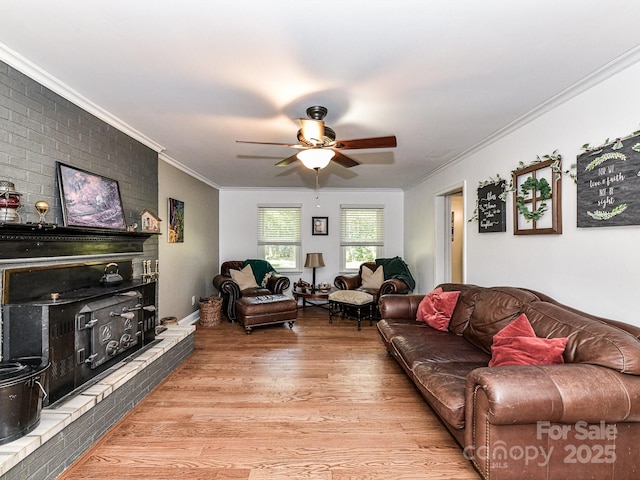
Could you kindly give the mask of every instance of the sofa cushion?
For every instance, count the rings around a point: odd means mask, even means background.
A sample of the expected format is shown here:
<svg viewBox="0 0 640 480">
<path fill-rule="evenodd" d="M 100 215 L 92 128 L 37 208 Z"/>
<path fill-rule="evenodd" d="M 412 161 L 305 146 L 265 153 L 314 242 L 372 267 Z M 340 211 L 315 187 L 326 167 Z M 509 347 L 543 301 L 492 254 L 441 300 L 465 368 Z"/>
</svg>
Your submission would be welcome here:
<svg viewBox="0 0 640 480">
<path fill-rule="evenodd" d="M 460 362 L 447 362 L 441 363 L 437 362 L 425 363 L 416 366 L 413 372 L 414 381 L 420 392 L 440 417 L 455 429 L 462 429 L 465 425 L 465 387 L 467 375 L 476 368 L 485 367 L 487 363 L 481 362 L 462 361 Z"/>
<path fill-rule="evenodd" d="M 530 365 L 559 364 L 564 363 L 562 355 L 568 339 L 566 337 L 549 339 L 537 337 L 525 314 L 521 314 L 512 322 L 496 334 L 491 348 L 492 356 L 489 367 L 513 365 Z"/>
<path fill-rule="evenodd" d="M 527 316 L 537 336 L 550 338 L 569 337 L 564 353 L 564 363 L 583 363 L 604 366 L 625 373 L 640 375 L 640 342 L 633 334 L 598 319 L 586 317 L 555 304 L 544 302 L 535 302 L 524 306 L 523 311 Z"/>
<path fill-rule="evenodd" d="M 471 318 L 475 305 L 475 300 L 482 288 L 474 285 L 458 284 L 441 284 L 440 286 L 445 291 L 460 291 L 459 297 L 449 323 L 449 330 L 456 335 L 462 335 L 462 333 L 467 326 Z"/>
<path fill-rule="evenodd" d="M 444 292 L 441 288 L 437 288 L 430 292 L 423 298 L 418 307 L 416 318 L 417 321 L 421 321 L 426 323 L 433 328 L 447 332 L 452 313 L 456 305 L 460 292 L 455 291 L 449 292 Z"/>
<path fill-rule="evenodd" d="M 384 281 L 384 267 L 380 266 L 374 271 L 363 264 L 361 272 L 361 288 L 366 289 L 372 289 L 379 290 L 382 285 Z"/>
<path fill-rule="evenodd" d="M 494 335 L 520 315 L 523 305 L 529 302 L 535 302 L 539 299 L 532 293 L 512 287 L 493 287 L 491 288 L 481 288 L 475 298 L 475 305 L 468 324 L 462 333 L 463 337 L 487 353 L 490 353 Z"/>
<path fill-rule="evenodd" d="M 391 327 L 397 333 L 391 337 L 391 345 L 403 358 L 408 367 L 412 369 L 422 363 L 430 363 L 463 362 L 468 361 L 487 366 L 491 356 L 480 350 L 462 338 L 449 333 L 436 330 L 423 324 L 416 324 L 412 327 L 397 325 Z"/>
<path fill-rule="evenodd" d="M 238 270 L 232 269 L 229 272 L 233 281 L 237 283 L 241 291 L 246 289 L 253 288 L 258 288 L 258 284 L 256 282 L 251 265 L 246 265 L 242 270 Z"/>
</svg>

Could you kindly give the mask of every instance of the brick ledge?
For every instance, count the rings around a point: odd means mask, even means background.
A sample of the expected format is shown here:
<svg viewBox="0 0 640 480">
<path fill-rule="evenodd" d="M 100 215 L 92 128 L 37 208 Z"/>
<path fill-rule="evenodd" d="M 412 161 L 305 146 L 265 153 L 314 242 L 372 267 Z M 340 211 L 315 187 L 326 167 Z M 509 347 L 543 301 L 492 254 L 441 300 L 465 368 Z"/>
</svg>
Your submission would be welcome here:
<svg viewBox="0 0 640 480">
<path fill-rule="evenodd" d="M 12 442 L 0 446 L 0 480 L 54 478 L 68 467 L 112 426 L 142 399 L 188 356 L 193 353 L 195 326 L 173 326 L 155 337 L 160 340 L 147 350 L 120 365 L 117 369 L 77 395 L 42 410 L 40 424 L 30 433 Z"/>
</svg>

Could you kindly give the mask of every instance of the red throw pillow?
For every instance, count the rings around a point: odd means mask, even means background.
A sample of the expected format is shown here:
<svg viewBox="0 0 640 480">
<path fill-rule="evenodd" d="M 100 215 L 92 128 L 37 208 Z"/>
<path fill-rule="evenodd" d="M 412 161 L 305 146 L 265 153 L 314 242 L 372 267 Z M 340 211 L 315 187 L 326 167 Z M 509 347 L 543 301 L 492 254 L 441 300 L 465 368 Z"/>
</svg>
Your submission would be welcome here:
<svg viewBox="0 0 640 480">
<path fill-rule="evenodd" d="M 488 367 L 515 365 L 530 365 L 559 364 L 564 363 L 563 354 L 569 338 L 537 338 L 525 314 L 521 314 L 518 318 L 498 332 L 494 337 L 493 344 L 491 348 L 492 354 Z"/>
<path fill-rule="evenodd" d="M 450 319 L 457 302 L 460 292 L 458 291 L 445 292 L 439 287 L 427 294 L 420 303 L 417 310 L 416 320 L 424 322 L 433 328 L 443 331 L 448 331 Z"/>
</svg>

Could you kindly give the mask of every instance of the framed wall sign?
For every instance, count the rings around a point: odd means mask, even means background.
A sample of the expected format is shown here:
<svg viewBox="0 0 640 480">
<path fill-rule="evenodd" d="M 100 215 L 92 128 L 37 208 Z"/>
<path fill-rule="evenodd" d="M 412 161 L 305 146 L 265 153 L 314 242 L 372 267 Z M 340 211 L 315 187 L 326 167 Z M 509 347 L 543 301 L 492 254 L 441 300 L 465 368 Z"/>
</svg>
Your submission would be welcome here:
<svg viewBox="0 0 640 480">
<path fill-rule="evenodd" d="M 514 203 L 513 211 L 514 221 L 514 234 L 518 235 L 525 234 L 562 234 L 561 203 L 561 172 L 559 160 L 547 160 L 513 171 Z"/>
<path fill-rule="evenodd" d="M 506 181 L 502 180 L 497 182 L 487 184 L 478 188 L 477 194 L 478 196 L 478 207 L 477 211 L 478 217 L 478 229 L 479 233 L 494 232 L 506 232 L 506 203 L 503 199 L 503 194 L 506 187 Z"/>
<path fill-rule="evenodd" d="M 328 217 L 312 217 L 312 235 L 328 235 Z"/>
<path fill-rule="evenodd" d="M 57 162 L 57 176 L 65 226 L 89 227 L 110 229 L 125 230 L 126 226 L 118 181 L 58 162 Z"/>
<path fill-rule="evenodd" d="M 622 140 L 618 139 L 611 144 L 589 150 L 577 157 L 577 227 L 600 227 L 613 226 L 640 225 L 640 136 L 636 135 Z"/>
</svg>

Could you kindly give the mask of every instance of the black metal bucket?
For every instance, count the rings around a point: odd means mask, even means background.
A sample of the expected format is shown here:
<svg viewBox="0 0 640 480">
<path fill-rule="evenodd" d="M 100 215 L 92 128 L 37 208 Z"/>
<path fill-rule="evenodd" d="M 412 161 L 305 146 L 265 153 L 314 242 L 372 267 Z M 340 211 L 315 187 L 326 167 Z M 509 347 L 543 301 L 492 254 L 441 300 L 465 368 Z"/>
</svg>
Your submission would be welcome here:
<svg viewBox="0 0 640 480">
<path fill-rule="evenodd" d="M 27 434 L 39 425 L 42 406 L 42 401 L 46 394 L 44 387 L 45 374 L 50 365 L 47 359 L 40 357 L 21 357 L 4 362 L 0 362 L 0 445 L 13 441 Z"/>
</svg>

